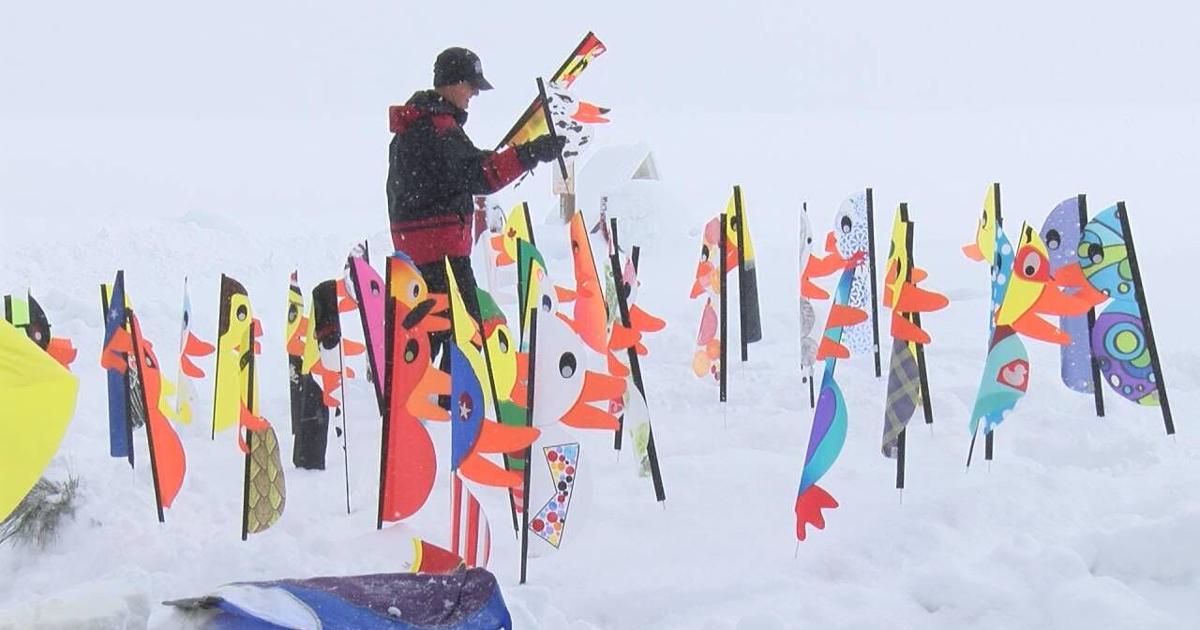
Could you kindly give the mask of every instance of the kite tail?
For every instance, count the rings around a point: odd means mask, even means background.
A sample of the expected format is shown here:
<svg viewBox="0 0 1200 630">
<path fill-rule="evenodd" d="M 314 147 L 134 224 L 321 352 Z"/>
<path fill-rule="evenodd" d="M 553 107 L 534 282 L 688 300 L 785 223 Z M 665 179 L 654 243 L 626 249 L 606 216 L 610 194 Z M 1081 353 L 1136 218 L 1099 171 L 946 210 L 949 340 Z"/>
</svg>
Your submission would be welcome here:
<svg viewBox="0 0 1200 630">
<path fill-rule="evenodd" d="M 795 504 L 796 526 L 796 536 L 799 541 L 804 541 L 806 537 L 806 526 L 811 525 L 818 529 L 825 529 L 825 519 L 822 513 L 822 509 L 833 509 L 839 506 L 838 502 L 826 491 L 819 486 L 814 484 L 798 496 Z"/>
</svg>

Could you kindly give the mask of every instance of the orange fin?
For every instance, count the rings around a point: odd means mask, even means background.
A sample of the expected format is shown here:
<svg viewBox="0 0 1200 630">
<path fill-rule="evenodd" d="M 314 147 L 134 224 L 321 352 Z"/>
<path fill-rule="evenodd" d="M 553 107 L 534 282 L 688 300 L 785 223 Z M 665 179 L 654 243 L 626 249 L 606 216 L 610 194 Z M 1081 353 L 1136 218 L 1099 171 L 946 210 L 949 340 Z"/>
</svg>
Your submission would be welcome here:
<svg viewBox="0 0 1200 630">
<path fill-rule="evenodd" d="M 1094 302 L 1079 296 L 1067 294 L 1053 285 L 1047 284 L 1044 289 L 1030 310 L 1044 315 L 1073 316 L 1082 315 L 1095 306 Z"/>
<path fill-rule="evenodd" d="M 1094 306 L 1099 305 L 1109 298 L 1094 287 L 1085 277 L 1078 263 L 1073 263 L 1058 270 L 1054 277 L 1054 282 L 1061 287 L 1069 287 L 1078 289 L 1072 296 L 1083 300 Z"/>
<path fill-rule="evenodd" d="M 1070 335 L 1044 320 L 1031 310 L 1017 318 L 1011 325 L 1014 331 L 1031 338 L 1067 346 L 1071 340 Z"/>
<path fill-rule="evenodd" d="M 891 334 L 893 338 L 900 339 L 909 342 L 923 344 L 929 344 L 931 339 L 928 333 L 906 318 L 898 314 L 893 314 L 891 328 Z"/>
<path fill-rule="evenodd" d="M 203 378 L 205 374 L 191 359 L 186 353 L 180 356 L 180 369 L 183 374 L 193 378 Z"/>
<path fill-rule="evenodd" d="M 801 295 L 806 298 L 816 300 L 824 300 L 829 298 L 830 294 L 825 290 L 815 284 L 805 275 L 801 281 Z"/>
<path fill-rule="evenodd" d="M 459 465 L 458 473 L 464 478 L 486 486 L 517 488 L 522 486 L 523 480 L 521 474 L 516 471 L 507 471 L 494 463 L 476 454 L 468 454 Z"/>
<path fill-rule="evenodd" d="M 962 251 L 969 259 L 977 261 L 984 261 L 985 259 L 982 252 L 976 243 L 971 243 L 962 247 Z"/>
<path fill-rule="evenodd" d="M 213 345 L 202 340 L 189 331 L 187 337 L 185 344 L 184 352 L 190 356 L 201 357 L 211 354 L 216 350 Z"/>
<path fill-rule="evenodd" d="M 578 402 L 560 419 L 564 425 L 581 429 L 595 429 L 615 431 L 620 427 L 618 420 L 611 414 L 583 402 Z"/>
<path fill-rule="evenodd" d="M 626 383 L 625 379 L 588 370 L 585 374 L 582 389 L 579 395 L 579 401 L 587 402 L 608 401 L 623 396 L 626 389 Z"/>
<path fill-rule="evenodd" d="M 912 283 L 904 283 L 893 310 L 909 313 L 915 312 L 922 313 L 939 310 L 946 307 L 949 303 L 948 298 L 941 294 L 921 288 Z"/>
<path fill-rule="evenodd" d="M 366 344 L 343 337 L 342 339 L 343 349 L 346 356 L 357 356 L 363 354 L 366 350 Z"/>
<path fill-rule="evenodd" d="M 911 282 L 915 284 L 923 281 L 928 278 L 928 274 L 925 270 L 918 268 L 913 267 L 911 274 Z"/>
<path fill-rule="evenodd" d="M 826 329 L 850 326 L 858 324 L 867 321 L 868 317 L 867 313 L 860 309 L 840 304 L 833 304 L 830 310 L 826 325 Z"/>
<path fill-rule="evenodd" d="M 516 451 L 522 451 L 533 443 L 540 435 L 540 430 L 536 428 L 505 425 L 485 419 L 481 423 L 480 433 L 472 450 L 477 453 L 512 453 Z"/>
<path fill-rule="evenodd" d="M 78 352 L 69 338 L 52 337 L 48 345 L 47 350 L 48 354 L 65 368 L 69 369 L 71 364 L 77 357 Z"/>
<path fill-rule="evenodd" d="M 849 351 L 845 346 L 826 337 L 822 337 L 816 356 L 816 360 L 823 360 L 831 357 L 843 359 L 848 359 L 850 355 Z"/>
<path fill-rule="evenodd" d="M 623 326 L 619 324 L 614 324 L 612 329 L 608 346 L 609 350 L 624 350 L 634 346 L 641 341 L 641 335 L 635 330 Z"/>
<path fill-rule="evenodd" d="M 663 330 L 666 325 L 665 320 L 651 315 L 637 306 L 634 305 L 629 307 L 629 313 L 631 326 L 636 330 L 644 332 L 657 332 Z"/>
<path fill-rule="evenodd" d="M 839 254 L 835 252 L 824 257 L 820 257 L 810 254 L 805 269 L 804 275 L 809 278 L 818 277 L 826 277 L 840 270 L 844 267 L 844 261 Z"/>
</svg>

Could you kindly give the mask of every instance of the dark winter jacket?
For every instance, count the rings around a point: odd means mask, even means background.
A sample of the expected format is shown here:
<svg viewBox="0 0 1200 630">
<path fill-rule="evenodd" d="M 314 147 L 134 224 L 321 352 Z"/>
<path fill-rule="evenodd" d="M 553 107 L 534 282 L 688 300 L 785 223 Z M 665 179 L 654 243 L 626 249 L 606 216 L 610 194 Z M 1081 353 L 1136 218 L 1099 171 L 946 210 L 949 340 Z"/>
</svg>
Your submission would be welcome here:
<svg viewBox="0 0 1200 630">
<path fill-rule="evenodd" d="M 525 163 L 514 148 L 508 148 L 495 152 L 477 149 L 462 129 L 468 114 L 442 98 L 435 90 L 417 92 L 404 106 L 391 106 L 389 114 L 391 131 L 395 134 L 390 145 L 390 161 L 386 190 L 394 244 L 420 264 L 438 261 L 444 256 L 468 256 L 471 251 L 473 196 L 494 193 L 515 180 L 537 162 Z"/>
</svg>

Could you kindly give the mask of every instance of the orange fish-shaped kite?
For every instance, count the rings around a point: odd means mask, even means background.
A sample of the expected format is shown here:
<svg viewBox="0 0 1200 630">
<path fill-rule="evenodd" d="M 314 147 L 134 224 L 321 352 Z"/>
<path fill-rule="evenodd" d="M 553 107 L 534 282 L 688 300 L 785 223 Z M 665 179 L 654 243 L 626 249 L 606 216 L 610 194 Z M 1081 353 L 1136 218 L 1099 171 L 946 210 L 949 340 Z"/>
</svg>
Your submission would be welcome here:
<svg viewBox="0 0 1200 630">
<path fill-rule="evenodd" d="M 162 411 L 162 397 L 164 385 L 158 360 L 149 341 L 142 336 L 140 326 L 135 315 L 129 312 L 129 329 L 118 327 L 104 349 L 101 358 L 101 366 L 124 373 L 128 368 L 126 356 L 132 356 L 138 369 L 138 377 L 141 381 L 147 419 L 147 435 L 152 457 L 156 498 L 161 508 L 170 508 L 180 489 L 186 472 L 186 458 L 181 441 Z M 160 521 L 163 520 L 160 508 Z"/>
<path fill-rule="evenodd" d="M 429 333 L 449 328 L 449 320 L 432 312 L 436 305 L 433 299 L 425 297 L 413 307 L 408 306 L 414 281 L 424 288 L 424 281 L 416 267 L 402 254 L 398 253 L 387 260 L 388 293 L 387 308 L 391 309 L 393 325 L 390 347 L 390 372 L 385 377 L 389 405 L 386 419 L 382 458 L 384 469 L 380 498 L 379 521 L 398 521 L 415 514 L 426 502 L 436 479 L 436 454 L 432 440 L 421 420 L 445 422 L 450 419 L 449 413 L 432 401 L 430 397 L 450 394 L 450 376 L 432 365 Z"/>
<path fill-rule="evenodd" d="M 556 294 L 560 303 L 573 302 L 573 317 L 560 316 L 590 349 L 606 357 L 609 374 L 622 378 L 628 375 L 628 369 L 615 357 L 614 352 L 627 349 L 639 342 L 639 336 L 629 329 L 622 326 L 614 326 L 610 334 L 608 326 L 608 311 L 582 212 L 575 212 L 569 227 L 572 257 L 576 286 L 574 290 L 556 287 Z"/>
</svg>

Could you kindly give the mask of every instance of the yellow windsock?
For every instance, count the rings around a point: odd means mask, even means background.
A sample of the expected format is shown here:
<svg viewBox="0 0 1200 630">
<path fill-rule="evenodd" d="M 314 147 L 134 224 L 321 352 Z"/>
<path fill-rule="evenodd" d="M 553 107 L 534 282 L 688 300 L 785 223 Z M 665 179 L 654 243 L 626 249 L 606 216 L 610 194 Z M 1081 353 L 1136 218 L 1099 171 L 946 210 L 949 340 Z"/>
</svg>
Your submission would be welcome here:
<svg viewBox="0 0 1200 630">
<path fill-rule="evenodd" d="M 23 333 L 0 318 L 0 435 L 5 436 L 0 442 L 0 519 L 7 517 L 34 485 L 57 450 L 74 412 L 78 390 L 78 379 L 36 345 Z"/>
</svg>

